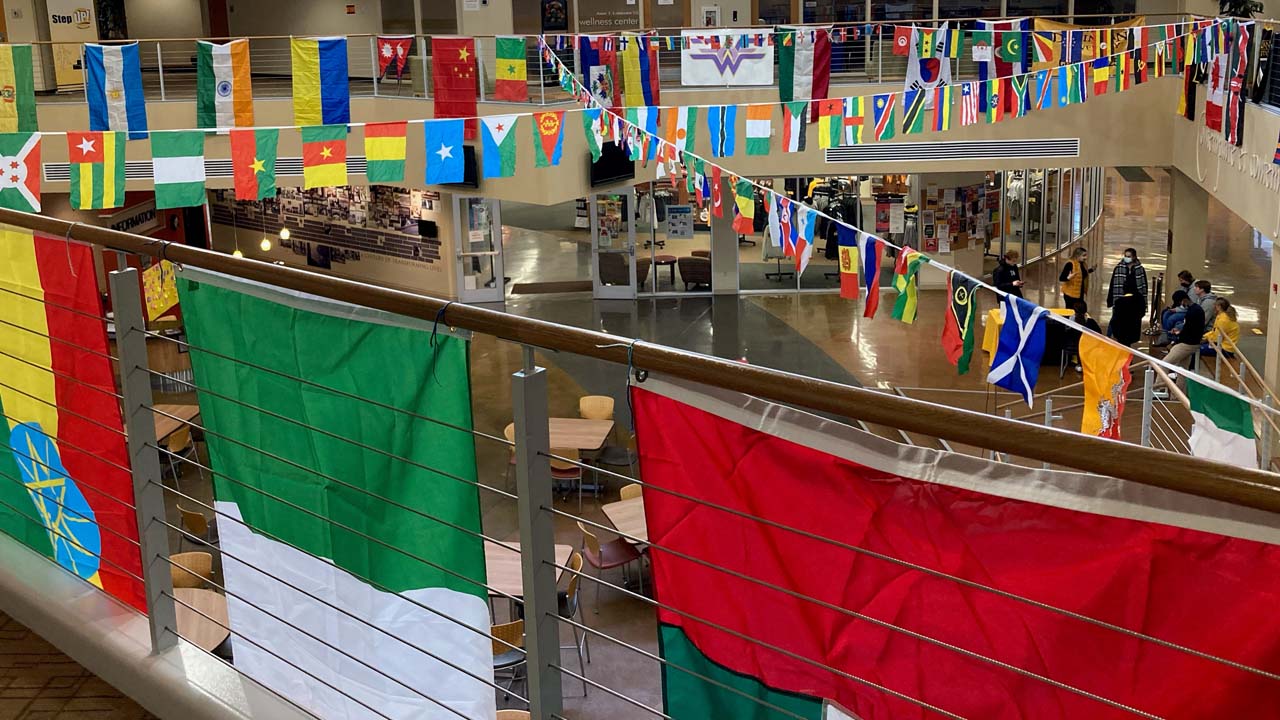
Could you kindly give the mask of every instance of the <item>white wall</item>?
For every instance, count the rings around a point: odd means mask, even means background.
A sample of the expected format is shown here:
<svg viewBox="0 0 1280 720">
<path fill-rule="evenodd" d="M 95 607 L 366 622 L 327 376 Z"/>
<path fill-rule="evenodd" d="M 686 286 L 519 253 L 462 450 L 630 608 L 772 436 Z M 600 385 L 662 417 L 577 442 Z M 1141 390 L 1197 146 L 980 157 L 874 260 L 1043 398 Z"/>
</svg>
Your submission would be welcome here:
<svg viewBox="0 0 1280 720">
<path fill-rule="evenodd" d="M 287 4 L 287 9 L 282 9 L 281 4 L 267 0 L 228 0 L 228 27 L 231 36 L 291 35 L 296 36 L 331 36 L 381 32 L 382 28 L 379 0 L 304 0 Z M 285 74 L 289 73 L 288 40 L 251 42 L 251 61 L 255 71 L 278 72 Z M 357 37 L 348 39 L 349 73 L 354 77 L 368 77 L 372 74 L 369 38 Z M 348 4 L 355 4 L 356 14 L 347 15 L 345 9 Z"/>
<path fill-rule="evenodd" d="M 203 16 L 201 0 L 124 0 L 125 12 L 130 37 L 143 39 L 150 38 L 190 38 L 205 37 L 208 33 Z"/>
</svg>

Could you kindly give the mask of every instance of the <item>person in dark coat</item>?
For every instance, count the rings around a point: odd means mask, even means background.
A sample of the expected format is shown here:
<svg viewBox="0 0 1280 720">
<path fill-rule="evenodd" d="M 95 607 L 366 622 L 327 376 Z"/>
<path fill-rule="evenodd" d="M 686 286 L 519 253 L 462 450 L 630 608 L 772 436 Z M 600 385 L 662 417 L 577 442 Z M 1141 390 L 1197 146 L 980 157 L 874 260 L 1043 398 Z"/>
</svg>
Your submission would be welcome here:
<svg viewBox="0 0 1280 720">
<path fill-rule="evenodd" d="M 993 281 L 996 288 L 1002 291 L 1023 298 L 1022 288 L 1024 283 L 1021 279 L 1018 264 L 1020 253 L 1017 249 L 1010 249 L 1000 258 L 999 263 L 993 274 Z"/>
<path fill-rule="evenodd" d="M 1127 346 L 1131 346 L 1140 339 L 1142 331 L 1142 323 L 1147 310 L 1147 297 L 1148 289 L 1146 272 L 1138 258 L 1135 248 L 1126 248 L 1121 262 L 1113 271 L 1108 293 L 1107 305 L 1113 309 L 1112 317 L 1108 327 L 1108 335 Z"/>
</svg>

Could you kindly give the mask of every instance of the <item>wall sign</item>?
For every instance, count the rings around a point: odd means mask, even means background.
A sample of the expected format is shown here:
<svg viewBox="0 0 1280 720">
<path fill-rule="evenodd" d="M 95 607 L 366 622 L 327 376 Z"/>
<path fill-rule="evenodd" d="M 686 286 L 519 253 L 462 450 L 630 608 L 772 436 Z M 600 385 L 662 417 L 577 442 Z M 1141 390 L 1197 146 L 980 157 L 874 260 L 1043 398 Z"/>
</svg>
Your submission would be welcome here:
<svg viewBox="0 0 1280 720">
<path fill-rule="evenodd" d="M 47 17 L 54 58 L 55 79 L 59 89 L 78 87 L 84 84 L 82 43 L 93 43 L 99 40 L 92 0 L 47 0 Z"/>
</svg>

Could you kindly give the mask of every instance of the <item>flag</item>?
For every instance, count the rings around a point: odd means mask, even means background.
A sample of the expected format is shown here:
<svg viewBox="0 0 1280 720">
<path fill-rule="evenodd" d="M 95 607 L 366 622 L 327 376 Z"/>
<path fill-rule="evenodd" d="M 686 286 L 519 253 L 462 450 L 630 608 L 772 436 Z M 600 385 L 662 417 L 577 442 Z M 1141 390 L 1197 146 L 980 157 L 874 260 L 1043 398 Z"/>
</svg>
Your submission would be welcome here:
<svg viewBox="0 0 1280 720">
<path fill-rule="evenodd" d="M 1030 73 L 1027 74 L 1017 75 L 1007 79 L 1008 85 L 1012 99 L 1011 107 L 1014 117 L 1024 117 L 1030 105 L 1029 89 L 1030 77 Z"/>
<path fill-rule="evenodd" d="M 1228 82 L 1228 59 L 1225 54 L 1215 55 L 1209 66 L 1208 85 L 1204 109 L 1205 125 L 1212 130 L 1219 131 L 1223 129 L 1222 119 L 1226 98 L 1226 93 Z"/>
<path fill-rule="evenodd" d="M 844 131 L 843 144 L 848 146 L 863 143 L 863 130 L 865 123 L 865 97 L 846 97 L 843 103 L 843 115 L 842 122 Z"/>
<path fill-rule="evenodd" d="M 858 258 L 861 264 L 860 273 L 866 292 L 866 299 L 864 307 L 864 317 L 873 318 L 877 312 L 880 294 L 880 267 L 884 244 L 883 240 L 867 233 L 860 233 L 858 240 Z"/>
<path fill-rule="evenodd" d="M 526 38 L 522 36 L 496 36 L 495 41 L 496 49 L 494 98 L 501 101 L 516 102 L 528 102 L 526 47 Z"/>
<path fill-rule="evenodd" d="M 348 127 L 344 125 L 322 125 L 301 127 L 301 138 L 303 145 L 303 163 L 304 189 L 347 185 L 347 169 L 346 164 Z"/>
<path fill-rule="evenodd" d="M 797 204 L 793 208 L 792 233 L 794 237 L 797 279 L 803 274 L 808 265 L 812 255 L 816 219 L 813 211 L 806 206 Z"/>
<path fill-rule="evenodd" d="M 600 107 L 609 108 L 622 104 L 621 91 L 621 77 L 619 71 L 616 45 L 618 37 L 582 35 L 579 38 L 579 53 L 583 77 L 583 85 Z"/>
<path fill-rule="evenodd" d="M 0 97 L 5 102 L 0 102 L 0 132 L 35 132 L 38 128 L 34 89 L 32 51 L 32 46 L 28 44 L 5 44 L 0 46 Z"/>
<path fill-rule="evenodd" d="M 978 97 L 980 92 L 978 83 L 974 81 L 962 83 L 960 105 L 961 105 L 960 120 L 962 127 L 976 124 L 978 121 Z"/>
<path fill-rule="evenodd" d="M 407 122 L 367 123 L 364 128 L 364 143 L 367 166 L 366 175 L 368 183 L 400 183 L 404 182 L 407 144 Z"/>
<path fill-rule="evenodd" d="M 318 38 L 290 38 L 293 82 L 294 123 L 299 126 L 344 125 L 350 122 L 350 107 L 347 41 L 345 37 L 322 37 Z M 439 98 L 435 105 L 439 113 Z"/>
<path fill-rule="evenodd" d="M 816 100 L 817 107 L 819 149 L 841 146 L 843 137 L 843 121 L 844 103 L 842 98 Z"/>
<path fill-rule="evenodd" d="M 957 367 L 958 373 L 962 375 L 968 372 L 974 344 L 978 281 L 955 270 L 948 274 L 947 283 L 948 305 L 945 315 L 942 336 L 942 344 L 948 361 Z"/>
<path fill-rule="evenodd" d="M 1051 109 L 1058 107 L 1057 68 L 1035 71 L 1035 101 L 1034 106 L 1036 110 Z"/>
<path fill-rule="evenodd" d="M 778 226 L 780 231 L 779 236 L 785 257 L 792 258 L 796 257 L 794 222 L 795 203 L 785 196 L 779 196 L 778 201 Z"/>
<path fill-rule="evenodd" d="M 971 54 L 973 62 L 985 64 L 993 61 L 993 32 L 989 30 L 984 31 L 970 31 Z"/>
<path fill-rule="evenodd" d="M 123 131 L 128 133 L 129 139 L 145 139 L 147 135 L 147 116 L 142 84 L 138 42 L 108 46 L 85 43 L 84 51 L 86 95 L 89 111 L 89 130 L 94 131 Z"/>
<path fill-rule="evenodd" d="M 67 137 L 70 179 L 69 190 L 72 208 L 85 210 L 114 208 L 122 206 L 125 189 L 125 156 L 126 136 L 125 132 L 82 132 L 68 131 Z"/>
<path fill-rule="evenodd" d="M 1257 468 L 1256 438 L 1251 406 L 1238 395 L 1221 392 L 1196 381 L 1188 381 L 1186 389 L 1193 421 L 1189 442 L 1191 454 L 1195 456 L 1244 467 Z"/>
<path fill-rule="evenodd" d="M 230 133 L 231 154 L 236 200 L 259 200 L 276 197 L 276 168 L 279 129 L 232 129 Z"/>
<path fill-rule="evenodd" d="M 152 161 L 155 195 L 157 209 L 164 209 L 204 205 L 206 196 L 205 190 L 206 174 L 204 160 L 204 131 L 156 131 L 151 134 Z"/>
<path fill-rule="evenodd" d="M 997 21 L 981 20 L 974 21 L 976 28 L 983 33 L 990 32 L 994 41 L 989 45 L 992 49 L 986 53 L 986 59 L 978 63 L 978 81 L 993 81 L 1026 72 L 1028 67 L 1024 43 L 1020 55 L 1015 59 L 1010 61 L 1003 58 L 998 50 L 1007 34 L 1016 35 L 1020 42 L 1022 34 L 1031 30 L 1031 20 L 1027 18 Z M 990 97 L 979 97 L 979 110 L 984 111 L 988 108 L 983 104 Z M 1012 98 L 1002 92 L 999 99 L 1007 104 Z M 1012 107 L 1007 107 L 1001 110 L 1002 116 L 1012 113 Z"/>
<path fill-rule="evenodd" d="M 197 128 L 209 128 L 249 127 L 254 125 L 254 113 L 249 46 L 248 39 L 238 39 L 227 43 L 213 43 L 202 40 L 197 40 Z"/>
<path fill-rule="evenodd" d="M 646 36 L 628 35 L 620 38 L 621 48 L 619 63 L 622 75 L 622 103 L 627 106 L 659 106 L 658 45 Z"/>
<path fill-rule="evenodd" d="M 859 296 L 858 255 L 858 231 L 844 224 L 839 224 L 837 228 L 838 260 L 840 279 L 840 297 L 853 300 L 857 300 Z"/>
<path fill-rule="evenodd" d="M 1105 57 L 1096 59 L 1092 63 L 1093 96 L 1099 96 L 1106 94 L 1108 85 L 1110 78 L 1110 72 L 1109 59 Z"/>
<path fill-rule="evenodd" d="M 664 138 L 675 153 L 682 153 L 694 149 L 696 133 L 698 107 L 680 106 L 666 110 Z"/>
<path fill-rule="evenodd" d="M 933 131 L 945 131 L 951 129 L 952 117 L 952 106 L 953 86 L 947 85 L 941 85 L 933 89 L 934 97 L 934 107 L 933 112 L 934 116 Z"/>
<path fill-rule="evenodd" d="M 770 144 L 772 132 L 772 121 L 774 105 L 770 104 L 746 105 L 746 155 L 768 155 L 770 151 Z"/>
<path fill-rule="evenodd" d="M 1235 23 L 1235 36 L 1233 45 L 1230 49 L 1229 64 L 1227 74 L 1227 82 L 1226 103 L 1224 115 L 1224 135 L 1227 142 L 1236 146 L 1241 146 L 1243 142 L 1243 131 L 1245 112 L 1245 103 L 1248 93 L 1245 86 L 1250 60 L 1249 26 L 1243 23 Z"/>
<path fill-rule="evenodd" d="M 707 113 L 712 152 L 713 157 L 731 157 L 735 153 L 736 119 L 737 105 L 718 105 L 707 107 Z"/>
<path fill-rule="evenodd" d="M 1019 31 L 1004 31 L 999 33 L 999 38 L 1000 44 L 997 56 L 1001 60 L 1011 63 L 1021 63 L 1023 60 L 1023 51 L 1024 33 Z"/>
<path fill-rule="evenodd" d="M 926 59 L 935 58 L 935 34 L 933 30 L 919 28 L 915 28 L 915 34 L 917 35 L 916 48 L 919 58 Z"/>
<path fill-rule="evenodd" d="M 957 22 L 943 32 L 945 52 L 946 57 L 951 58 L 960 58 L 963 52 L 964 38 L 965 31 L 959 28 Z M 944 26 L 948 25 L 944 22 Z"/>
<path fill-rule="evenodd" d="M 924 255 L 907 246 L 903 246 L 899 251 L 895 265 L 893 284 L 898 294 L 891 314 L 892 318 L 900 320 L 908 324 L 912 324 L 917 316 L 918 285 L 917 274 L 922 263 L 927 261 Z"/>
<path fill-rule="evenodd" d="M 922 90 L 909 89 L 904 91 L 904 111 L 902 129 L 904 134 L 916 134 L 922 132 L 924 128 L 925 99 L 926 93 Z"/>
<path fill-rule="evenodd" d="M 515 172 L 517 149 L 517 137 L 514 130 L 519 118 L 516 114 L 482 117 L 483 131 L 483 177 L 488 178 L 500 178 L 513 176 Z"/>
<path fill-rule="evenodd" d="M 711 170 L 711 174 L 709 183 L 712 206 L 712 214 L 718 218 L 723 217 L 722 188 L 721 168 L 717 165 L 712 165 Z"/>
<path fill-rule="evenodd" d="M 951 63 L 944 56 L 943 42 L 938 35 L 934 35 L 930 45 L 931 53 L 927 55 L 920 53 L 921 43 L 912 43 L 906 66 L 904 90 L 926 90 L 925 99 L 927 110 L 931 103 L 933 89 L 939 86 L 952 84 Z M 949 24 L 944 22 L 941 29 L 945 30 Z"/>
<path fill-rule="evenodd" d="M 876 141 L 892 139 L 895 135 L 895 110 L 897 93 L 873 95 L 872 108 Z"/>
<path fill-rule="evenodd" d="M 564 129 L 563 123 L 565 111 L 547 111 L 534 114 L 532 123 L 534 136 L 535 166 L 540 168 L 559 165 L 562 152 Z"/>
<path fill-rule="evenodd" d="M 0 467 L 0 530 L 77 576 L 140 611 L 147 610 L 142 575 L 130 464 L 106 332 L 92 246 L 38 234 L 8 225 L 0 231 L 0 347 Z"/>
<path fill-rule="evenodd" d="M 768 42 L 757 42 L 758 32 L 717 28 L 711 36 L 703 30 L 682 30 L 680 81 L 683 86 L 716 86 L 721 87 L 751 85 L 773 86 L 774 82 L 774 62 L 775 48 L 770 34 Z"/>
<path fill-rule="evenodd" d="M 581 113 L 585 138 L 588 149 L 591 154 L 593 163 L 599 160 L 603 146 L 607 117 L 602 108 L 586 108 Z"/>
<path fill-rule="evenodd" d="M 1280 164 L 1280 137 L 1278 137 L 1277 142 L 1276 150 L 1273 159 L 1273 164 Z"/>
<path fill-rule="evenodd" d="M 378 36 L 376 41 L 378 56 L 378 78 L 385 78 L 392 74 L 399 80 L 408 69 L 409 56 L 414 36 Z"/>
<path fill-rule="evenodd" d="M 735 204 L 735 214 L 732 224 L 733 231 L 741 235 L 749 235 L 754 233 L 755 189 L 752 183 L 745 179 L 738 179 L 734 182 Z"/>
<path fill-rule="evenodd" d="M 465 179 L 464 151 L 465 121 L 460 119 L 424 121 L 425 184 L 462 183 Z"/>
<path fill-rule="evenodd" d="M 1049 71 L 1057 76 L 1053 81 L 1054 86 L 1056 90 L 1055 99 L 1055 107 L 1065 107 L 1071 104 L 1071 96 L 1070 98 L 1071 85 L 1070 68 L 1075 66 L 1060 66 Z"/>
<path fill-rule="evenodd" d="M 218 468 L 213 488 L 232 634 L 254 640 L 236 645 L 234 668 L 319 717 L 351 717 L 353 701 L 362 704 L 361 712 L 386 717 L 422 714 L 421 697 L 430 697 L 466 717 L 495 716 L 485 568 L 475 461 L 466 453 L 473 443 L 466 340 L 386 313 L 367 321 L 356 307 L 300 293 L 278 291 L 227 276 L 188 268 L 177 281 L 195 381 L 205 391 L 198 398 L 212 464 Z M 305 378 L 321 386 L 281 381 L 279 376 Z M 253 397 L 253 409 L 231 398 Z"/>
<path fill-rule="evenodd" d="M 987 382 L 1020 394 L 1031 408 L 1045 345 L 1045 317 L 1048 311 L 1044 308 L 1011 294 L 1006 294 L 1003 299 L 1004 317 L 998 340 L 998 346 L 992 358 Z"/>
<path fill-rule="evenodd" d="M 1120 423 L 1131 378 L 1130 369 L 1131 352 L 1127 349 L 1087 333 L 1082 333 L 1079 341 L 1078 352 L 1080 364 L 1083 371 L 1084 399 L 1081 433 L 1120 440 Z"/>
<path fill-rule="evenodd" d="M 1088 75 L 1085 63 L 1077 63 L 1067 67 L 1070 86 L 1068 96 L 1069 104 L 1075 104 L 1085 102 L 1088 96 Z"/>
<path fill-rule="evenodd" d="M 785 405 L 653 376 L 630 389 L 644 481 L 654 487 L 644 495 L 665 711 L 672 718 L 918 719 L 936 716 L 919 701 L 963 718 L 1123 718 L 1126 711 L 1102 705 L 1097 697 L 1159 717 L 1255 718 L 1271 714 L 1272 682 L 1237 667 L 1270 669 L 1279 649 L 1275 603 L 1280 560 L 1274 541 L 1277 516 L 1266 513 L 1235 527 L 1238 508 L 1190 500 L 1176 492 L 1084 473 L 1046 470 L 899 444 Z M 1054 684 L 1012 674 L 1013 667 L 1053 679 Z M 1124 670 L 1098 667 L 1103 658 L 1124 659 Z M 1179 649 L 1158 646 L 1148 638 L 1177 642 Z"/>
<path fill-rule="evenodd" d="M 1007 78 L 996 78 L 991 80 L 980 82 L 985 88 L 984 95 L 987 99 L 986 106 L 986 120 L 988 124 L 1000 122 L 1003 118 L 1004 96 L 1008 91 Z"/>
<path fill-rule="evenodd" d="M 914 28 L 913 26 L 894 26 L 894 41 L 892 54 L 901 56 L 905 56 L 909 55 L 911 39 Z"/>
<path fill-rule="evenodd" d="M 479 114 L 477 108 L 477 80 L 475 42 L 472 37 L 442 36 L 431 36 L 434 118 L 465 118 L 465 139 L 475 139 L 478 132 L 475 117 Z"/>
<path fill-rule="evenodd" d="M 655 157 L 657 149 L 658 117 L 659 109 L 655 107 L 644 106 L 626 107 L 626 115 L 629 126 L 626 137 L 631 145 L 631 160 L 651 160 Z"/>
<path fill-rule="evenodd" d="M 41 208 L 41 135 L 37 133 L 0 133 L 0 186 L 0 207 L 29 212 L 39 212 Z"/>
<path fill-rule="evenodd" d="M 784 151 L 789 153 L 796 152 L 803 152 L 806 147 L 807 121 L 809 103 L 805 101 L 795 101 L 783 104 L 783 127 L 782 134 Z"/>
<path fill-rule="evenodd" d="M 1057 33 L 1051 32 L 1038 31 L 1031 34 L 1034 63 L 1057 63 L 1060 50 L 1058 44 Z"/>
<path fill-rule="evenodd" d="M 779 61 L 779 95 L 782 102 L 802 100 L 818 100 L 828 97 L 831 61 L 830 26 L 785 27 L 780 25 L 779 30 L 783 45 L 778 49 Z"/>
</svg>

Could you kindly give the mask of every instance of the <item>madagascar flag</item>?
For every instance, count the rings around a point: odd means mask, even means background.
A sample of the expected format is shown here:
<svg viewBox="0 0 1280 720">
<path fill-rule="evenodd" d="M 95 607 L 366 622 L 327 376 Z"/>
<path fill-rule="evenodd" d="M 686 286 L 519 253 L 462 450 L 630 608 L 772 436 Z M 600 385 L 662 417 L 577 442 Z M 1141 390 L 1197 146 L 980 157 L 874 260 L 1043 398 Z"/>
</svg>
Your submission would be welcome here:
<svg viewBox="0 0 1280 720">
<path fill-rule="evenodd" d="M 276 197 L 276 166 L 279 129 L 231 129 L 230 138 L 235 194 L 237 200 L 257 200 Z"/>
<path fill-rule="evenodd" d="M 127 452 L 106 335 L 92 254 L 89 246 L 34 235 L 29 231 L 0 225 L 0 432 L 0 530 L 48 557 L 76 575 L 138 609 L 145 611 L 143 584 L 130 575 L 140 576 L 142 571 Z"/>
<path fill-rule="evenodd" d="M 347 184 L 347 170 L 346 166 L 348 125 L 302 126 L 304 189 L 320 187 L 342 186 Z"/>
<path fill-rule="evenodd" d="M 838 251 L 840 278 L 840 297 L 855 300 L 859 298 L 858 230 L 840 224 L 837 229 Z"/>
<path fill-rule="evenodd" d="M 975 333 L 973 327 L 976 314 L 978 282 L 969 277 L 953 270 L 948 276 L 947 285 L 949 304 L 945 315 L 942 342 L 948 361 L 957 367 L 959 374 L 967 374 L 972 353 Z"/>
</svg>

